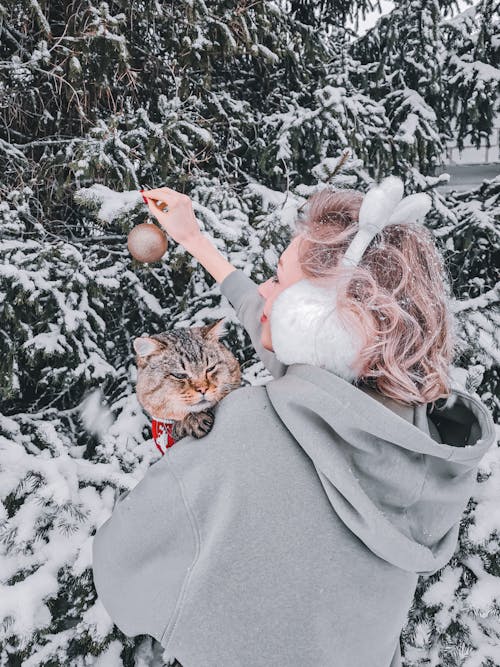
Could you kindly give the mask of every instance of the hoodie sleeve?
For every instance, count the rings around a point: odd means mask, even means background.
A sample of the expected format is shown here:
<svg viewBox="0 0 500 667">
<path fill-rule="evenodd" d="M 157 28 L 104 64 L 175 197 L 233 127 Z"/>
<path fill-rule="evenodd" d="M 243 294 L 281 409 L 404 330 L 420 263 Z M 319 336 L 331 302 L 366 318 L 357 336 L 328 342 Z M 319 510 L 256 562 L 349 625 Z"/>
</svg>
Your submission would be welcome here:
<svg viewBox="0 0 500 667">
<path fill-rule="evenodd" d="M 265 349 L 261 344 L 260 339 L 262 326 L 260 322 L 264 300 L 258 292 L 256 283 L 239 269 L 228 274 L 220 285 L 220 291 L 228 300 L 235 310 L 238 318 L 247 332 L 255 350 L 264 365 L 275 379 L 285 374 L 287 366 L 279 361 L 274 353 Z"/>
<path fill-rule="evenodd" d="M 113 621 L 126 636 L 148 634 L 160 641 L 166 627 L 173 621 L 198 550 L 195 528 L 179 482 L 168 464 L 167 457 L 163 457 L 149 468 L 144 478 L 130 491 L 122 495 L 118 500 L 109 519 L 97 530 L 92 547 L 93 573 L 94 584 L 99 598 Z"/>
</svg>

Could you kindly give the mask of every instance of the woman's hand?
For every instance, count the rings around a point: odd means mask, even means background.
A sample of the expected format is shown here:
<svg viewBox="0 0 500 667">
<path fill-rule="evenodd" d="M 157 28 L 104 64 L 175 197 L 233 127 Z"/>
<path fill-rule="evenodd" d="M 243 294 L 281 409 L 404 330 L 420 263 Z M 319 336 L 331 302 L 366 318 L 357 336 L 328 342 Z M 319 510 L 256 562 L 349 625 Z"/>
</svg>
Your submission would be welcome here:
<svg viewBox="0 0 500 667">
<path fill-rule="evenodd" d="M 168 235 L 181 245 L 192 244 L 195 239 L 202 236 L 200 228 L 194 214 L 191 200 L 188 195 L 183 194 L 167 187 L 155 189 L 142 191 L 143 196 L 147 199 L 147 204 L 150 211 L 166 231 Z M 168 211 L 164 211 L 156 204 L 157 200 L 166 203 L 168 207 Z"/>
<path fill-rule="evenodd" d="M 222 282 L 228 274 L 237 268 L 229 263 L 212 243 L 210 239 L 202 234 L 198 223 L 194 215 L 190 198 L 167 187 L 160 188 L 141 192 L 148 201 L 148 207 L 151 212 L 174 240 L 183 245 L 188 252 L 199 261 L 218 283 Z M 169 209 L 166 213 L 157 205 L 156 201 L 166 202 Z"/>
</svg>

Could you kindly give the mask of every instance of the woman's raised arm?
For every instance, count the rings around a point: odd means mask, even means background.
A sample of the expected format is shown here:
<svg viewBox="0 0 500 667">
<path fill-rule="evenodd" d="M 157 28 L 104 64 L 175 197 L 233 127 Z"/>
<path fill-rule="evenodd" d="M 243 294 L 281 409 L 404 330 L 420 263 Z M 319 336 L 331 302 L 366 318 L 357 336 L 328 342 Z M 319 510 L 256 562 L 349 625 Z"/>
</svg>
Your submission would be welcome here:
<svg viewBox="0 0 500 667">
<path fill-rule="evenodd" d="M 216 248 L 207 237 L 204 237 L 201 233 L 192 239 L 184 246 L 189 253 L 198 260 L 198 261 L 213 277 L 220 285 L 227 276 L 236 269 Z"/>
<path fill-rule="evenodd" d="M 148 207 L 150 211 L 170 236 L 200 262 L 205 269 L 212 275 L 216 282 L 220 284 L 228 274 L 236 269 L 201 232 L 198 222 L 195 217 L 191 200 L 188 196 L 166 187 L 143 191 L 143 195 L 147 201 Z M 168 211 L 165 211 L 156 203 L 160 201 L 168 205 Z"/>
<path fill-rule="evenodd" d="M 202 234 L 198 223 L 194 215 L 190 198 L 166 187 L 143 192 L 151 212 L 174 240 L 182 245 L 213 277 L 221 287 L 221 291 L 228 299 L 235 310 L 238 318 L 246 330 L 258 355 L 271 374 L 276 378 L 284 375 L 287 367 L 278 360 L 273 352 L 264 348 L 261 342 L 261 332 L 260 315 L 262 314 L 263 300 L 258 291 L 257 284 L 226 260 L 209 239 Z M 157 201 L 165 202 L 170 209 L 165 212 L 157 205 Z M 228 276 L 236 271 L 236 275 L 227 280 Z"/>
</svg>

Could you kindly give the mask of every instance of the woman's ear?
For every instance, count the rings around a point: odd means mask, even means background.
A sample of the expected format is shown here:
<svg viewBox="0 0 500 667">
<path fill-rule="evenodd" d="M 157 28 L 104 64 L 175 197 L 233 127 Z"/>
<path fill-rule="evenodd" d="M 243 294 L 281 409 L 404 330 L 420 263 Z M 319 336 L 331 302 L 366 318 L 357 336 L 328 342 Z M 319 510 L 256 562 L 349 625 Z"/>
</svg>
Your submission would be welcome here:
<svg viewBox="0 0 500 667">
<path fill-rule="evenodd" d="M 271 341 L 276 357 L 287 366 L 296 363 L 313 365 L 330 371 L 350 382 L 356 378 L 357 374 L 353 368 L 353 364 L 361 349 L 361 343 L 356 333 L 347 329 L 338 316 L 336 291 L 332 286 L 326 288 L 305 279 L 295 283 L 281 292 L 273 303 L 270 316 Z"/>
<path fill-rule="evenodd" d="M 144 357 L 157 352 L 160 350 L 160 343 L 156 340 L 147 336 L 135 338 L 133 342 L 133 346 L 135 351 L 139 357 Z"/>
</svg>

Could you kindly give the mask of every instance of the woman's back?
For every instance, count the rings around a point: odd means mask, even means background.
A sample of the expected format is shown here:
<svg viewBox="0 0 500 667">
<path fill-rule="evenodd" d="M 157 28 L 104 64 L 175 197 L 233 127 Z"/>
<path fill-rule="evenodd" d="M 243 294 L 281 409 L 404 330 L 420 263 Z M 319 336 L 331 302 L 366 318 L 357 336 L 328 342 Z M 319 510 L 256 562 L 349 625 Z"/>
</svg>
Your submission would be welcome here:
<svg viewBox="0 0 500 667">
<path fill-rule="evenodd" d="M 94 577 L 99 596 L 125 634 L 152 634 L 185 667 L 285 666 L 320 667 L 334 665 L 385 667 L 398 664 L 399 635 L 412 599 L 419 571 L 438 570 L 449 558 L 455 546 L 459 519 L 474 479 L 474 461 L 491 443 L 490 425 L 480 412 L 467 411 L 484 438 L 469 448 L 440 445 L 419 428 L 347 382 L 325 370 L 301 364 L 289 366 L 284 375 L 262 387 L 244 387 L 229 394 L 219 405 L 213 430 L 201 441 L 187 437 L 166 452 L 132 491 L 117 504 L 110 520 L 100 528 L 94 541 Z M 428 467 L 430 456 L 440 464 Z"/>
<path fill-rule="evenodd" d="M 239 666 L 272 667 L 329 667 L 333 665 L 387 667 L 399 646 L 399 635 L 414 593 L 418 575 L 403 570 L 376 556 L 340 519 L 317 475 L 323 475 L 275 412 L 264 387 L 246 387 L 231 393 L 219 406 L 215 427 L 203 443 L 187 442 L 169 452 L 169 463 L 182 484 L 200 528 L 200 547 L 178 620 L 162 639 L 184 667 L 234 667 Z M 217 480 L 212 477 L 215 470 L 219 471 Z M 315 429 L 311 423 L 311 440 Z M 286 376 L 280 381 L 288 385 Z"/>
</svg>

